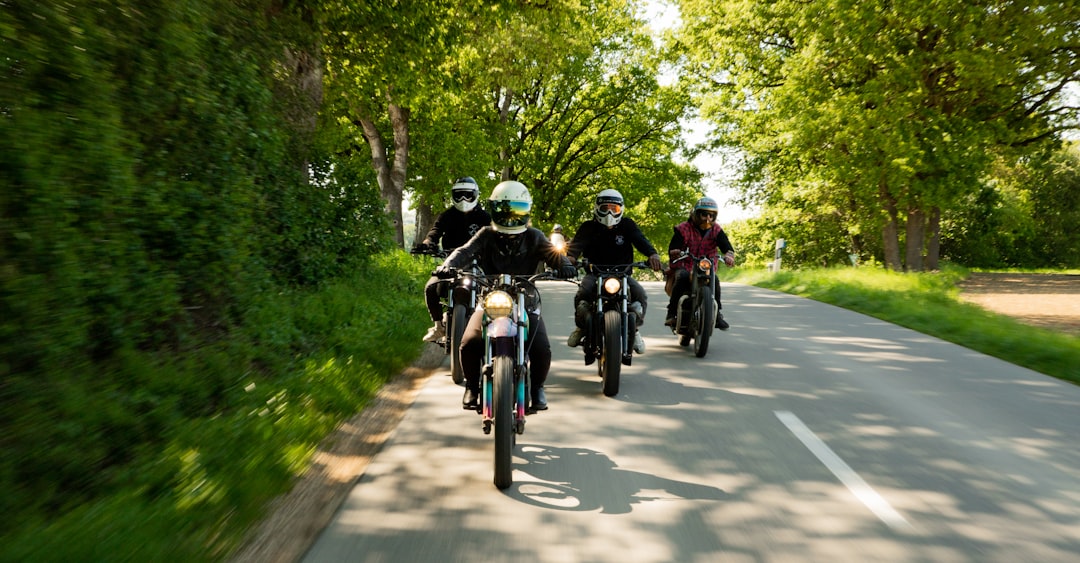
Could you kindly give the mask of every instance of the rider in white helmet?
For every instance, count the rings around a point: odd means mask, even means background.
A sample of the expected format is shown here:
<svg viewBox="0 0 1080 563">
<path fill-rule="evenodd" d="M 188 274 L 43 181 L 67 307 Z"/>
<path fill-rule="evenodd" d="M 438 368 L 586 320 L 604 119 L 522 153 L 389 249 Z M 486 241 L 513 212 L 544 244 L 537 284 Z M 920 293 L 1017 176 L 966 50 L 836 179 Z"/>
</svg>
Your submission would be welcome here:
<svg viewBox="0 0 1080 563">
<path fill-rule="evenodd" d="M 613 189 L 605 189 L 596 196 L 594 211 L 594 219 L 581 224 L 569 244 L 567 253 L 573 262 L 579 257 L 587 258 L 591 264 L 606 266 L 629 264 L 634 262 L 634 248 L 646 257 L 651 268 L 659 272 L 662 265 L 657 251 L 633 220 L 625 216 L 624 201 L 621 193 Z M 575 299 L 575 329 L 569 336 L 567 344 L 572 347 L 578 346 L 584 336 L 584 330 L 595 299 L 597 278 L 595 274 L 587 273 L 581 280 Z M 647 294 L 638 281 L 628 277 L 630 307 L 636 310 L 638 327 L 643 322 L 647 306 Z M 644 353 L 645 347 L 643 339 L 634 327 L 634 351 L 639 354 Z M 587 364 L 596 359 L 586 357 Z"/>
<path fill-rule="evenodd" d="M 567 258 L 557 251 L 541 230 L 529 226 L 532 207 L 532 198 L 526 186 L 516 181 L 503 181 L 495 187 L 488 200 L 491 217 L 491 226 L 482 228 L 474 237 L 451 253 L 437 271 L 465 267 L 475 257 L 479 266 L 487 275 L 502 274 L 530 275 L 536 272 L 539 264 L 543 262 L 556 270 L 561 277 L 570 278 L 576 276 L 576 271 Z M 460 356 L 467 387 L 462 402 L 464 409 L 477 409 L 481 370 L 484 355 L 482 329 L 483 312 L 479 307 L 469 320 L 462 338 Z M 551 357 L 550 345 L 543 319 L 536 313 L 529 311 L 529 349 L 532 405 L 535 410 L 547 410 L 547 402 L 543 387 L 550 367 Z"/>
<path fill-rule="evenodd" d="M 419 251 L 437 249 L 441 241 L 442 248 L 448 252 L 465 243 L 491 221 L 489 214 L 479 205 L 479 186 L 472 177 L 463 177 L 456 180 L 451 189 L 452 206 L 439 215 L 423 240 L 417 244 L 414 250 Z M 440 298 L 445 298 L 451 281 L 432 276 L 425 285 L 425 299 L 428 310 L 434 324 L 423 338 L 428 342 L 435 342 L 445 336 L 445 326 Z"/>
</svg>

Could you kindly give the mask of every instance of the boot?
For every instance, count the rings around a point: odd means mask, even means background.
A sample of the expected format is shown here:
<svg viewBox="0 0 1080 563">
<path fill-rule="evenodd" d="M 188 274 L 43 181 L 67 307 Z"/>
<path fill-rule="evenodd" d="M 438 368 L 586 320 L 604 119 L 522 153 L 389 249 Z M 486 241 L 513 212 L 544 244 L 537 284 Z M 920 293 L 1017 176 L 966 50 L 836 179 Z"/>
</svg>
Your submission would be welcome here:
<svg viewBox="0 0 1080 563">
<path fill-rule="evenodd" d="M 535 412 L 548 409 L 548 405 L 546 399 L 546 394 L 544 388 L 541 387 L 536 389 L 532 390 L 531 398 L 531 402 L 529 410 L 530 414 Z"/>
<path fill-rule="evenodd" d="M 441 321 L 435 321 L 434 326 L 429 329 L 427 333 L 422 339 L 426 342 L 436 342 L 440 339 L 445 337 L 445 326 L 444 322 L 440 320 Z"/>
<path fill-rule="evenodd" d="M 715 328 L 722 330 L 728 330 L 730 325 L 727 323 L 722 314 L 718 310 L 715 322 Z"/>
<path fill-rule="evenodd" d="M 464 393 L 462 401 L 462 406 L 464 410 L 476 410 L 479 408 L 478 399 L 479 391 L 467 387 Z"/>
</svg>

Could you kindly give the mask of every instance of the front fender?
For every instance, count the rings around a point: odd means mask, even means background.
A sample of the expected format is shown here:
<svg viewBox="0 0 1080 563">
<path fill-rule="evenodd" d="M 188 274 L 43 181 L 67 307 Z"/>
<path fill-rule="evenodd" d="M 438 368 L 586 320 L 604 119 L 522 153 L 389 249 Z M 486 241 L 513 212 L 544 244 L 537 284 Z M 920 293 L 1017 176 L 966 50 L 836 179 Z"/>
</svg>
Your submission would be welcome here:
<svg viewBox="0 0 1080 563">
<path fill-rule="evenodd" d="M 516 337 L 518 333 L 517 325 L 513 320 L 508 317 L 504 317 L 491 320 L 487 326 L 487 333 L 490 338 L 511 337 Z"/>
</svg>

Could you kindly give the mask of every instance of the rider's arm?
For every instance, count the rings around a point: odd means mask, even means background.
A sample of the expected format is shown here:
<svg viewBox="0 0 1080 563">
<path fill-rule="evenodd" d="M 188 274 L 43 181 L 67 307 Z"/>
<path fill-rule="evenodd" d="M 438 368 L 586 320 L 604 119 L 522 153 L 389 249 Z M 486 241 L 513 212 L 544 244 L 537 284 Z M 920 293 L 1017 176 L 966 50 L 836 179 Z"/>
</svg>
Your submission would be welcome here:
<svg viewBox="0 0 1080 563">
<path fill-rule="evenodd" d="M 680 231 L 676 228 L 673 228 L 673 235 L 668 247 L 669 261 L 673 261 L 678 258 L 682 251 L 687 246 L 685 240 Z"/>
<path fill-rule="evenodd" d="M 483 256 L 482 249 L 494 232 L 490 227 L 484 227 L 466 243 L 456 248 L 445 260 L 444 265 L 454 268 L 463 268 L 471 263 L 474 256 Z"/>
<path fill-rule="evenodd" d="M 633 221 L 630 235 L 631 241 L 635 248 L 642 254 L 647 257 L 658 255 L 658 251 L 648 239 L 637 224 Z"/>
<path fill-rule="evenodd" d="M 441 213 L 435 220 L 433 224 L 423 239 L 422 244 L 424 244 L 437 247 L 443 235 L 444 228 L 442 224 L 444 219 Z"/>
</svg>

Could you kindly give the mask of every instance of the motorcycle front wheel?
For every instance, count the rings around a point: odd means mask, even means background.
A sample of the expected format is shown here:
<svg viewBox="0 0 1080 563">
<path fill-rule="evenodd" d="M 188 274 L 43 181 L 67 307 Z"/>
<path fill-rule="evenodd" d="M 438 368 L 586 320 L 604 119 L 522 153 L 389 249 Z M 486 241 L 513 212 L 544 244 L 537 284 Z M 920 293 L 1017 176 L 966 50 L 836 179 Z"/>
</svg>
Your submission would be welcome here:
<svg viewBox="0 0 1080 563">
<path fill-rule="evenodd" d="M 696 335 L 694 341 L 694 348 L 695 356 L 700 358 L 706 355 L 711 334 L 713 330 L 715 317 L 716 305 L 711 288 L 706 287 L 701 289 L 699 309 L 697 317 Z"/>
<path fill-rule="evenodd" d="M 604 341 L 600 360 L 602 368 L 603 386 L 603 395 L 610 397 L 617 395 L 619 390 L 622 353 L 622 317 L 619 311 L 609 310 L 604 313 Z"/>
<path fill-rule="evenodd" d="M 494 359 L 493 374 L 493 414 L 495 446 L 494 451 L 494 484 L 499 489 L 505 489 L 512 484 L 512 453 L 514 441 L 514 404 L 513 400 L 514 382 L 514 359 L 508 356 L 499 356 Z"/>
<path fill-rule="evenodd" d="M 464 381 L 464 376 L 461 364 L 460 351 L 460 347 L 466 325 L 468 320 L 468 316 L 465 305 L 459 303 L 454 306 L 451 318 L 450 351 L 451 371 L 452 381 L 458 385 L 462 385 Z"/>
</svg>

